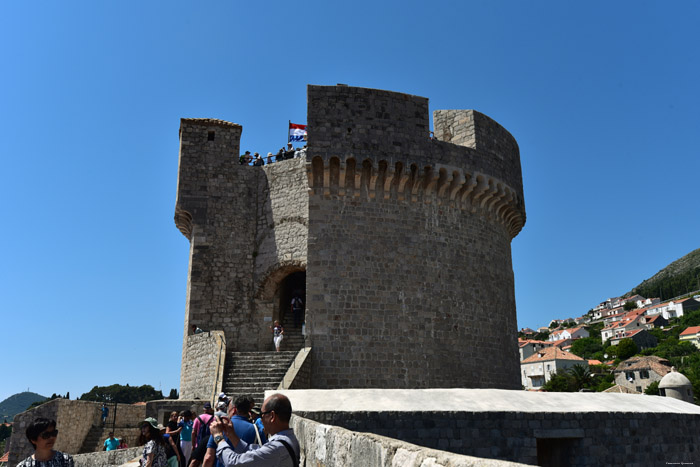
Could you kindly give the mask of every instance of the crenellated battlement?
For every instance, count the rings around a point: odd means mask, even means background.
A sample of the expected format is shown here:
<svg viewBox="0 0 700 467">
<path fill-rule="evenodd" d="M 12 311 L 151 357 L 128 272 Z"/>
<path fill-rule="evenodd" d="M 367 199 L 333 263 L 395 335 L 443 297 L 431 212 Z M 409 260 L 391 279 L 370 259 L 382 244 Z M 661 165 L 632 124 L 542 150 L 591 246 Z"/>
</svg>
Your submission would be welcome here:
<svg viewBox="0 0 700 467">
<path fill-rule="evenodd" d="M 472 213 L 478 212 L 497 220 L 505 225 L 511 237 L 515 237 L 522 228 L 525 222 L 524 204 L 521 196 L 504 182 L 494 177 L 478 172 L 469 172 L 457 167 L 421 165 L 414 163 L 407 165 L 401 162 L 391 163 L 385 160 L 375 161 L 366 158 L 359 165 L 355 158 L 349 157 L 342 161 L 336 156 L 325 162 L 321 157 L 316 157 L 306 165 L 310 190 L 313 195 L 321 195 L 328 198 L 339 197 L 346 197 L 369 201 L 374 200 L 434 204 Z"/>
</svg>

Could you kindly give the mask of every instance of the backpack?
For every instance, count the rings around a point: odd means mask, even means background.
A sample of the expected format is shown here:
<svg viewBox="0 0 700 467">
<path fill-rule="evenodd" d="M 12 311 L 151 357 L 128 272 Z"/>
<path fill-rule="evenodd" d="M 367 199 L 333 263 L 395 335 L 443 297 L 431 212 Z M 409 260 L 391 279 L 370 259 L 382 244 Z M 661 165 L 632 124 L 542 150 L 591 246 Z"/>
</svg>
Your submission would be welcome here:
<svg viewBox="0 0 700 467">
<path fill-rule="evenodd" d="M 206 443 L 211 435 L 209 426 L 215 416 L 210 416 L 209 420 L 205 423 L 198 415 L 197 418 L 200 422 L 199 429 L 197 435 L 197 446 L 201 446 L 202 440 Z"/>
</svg>

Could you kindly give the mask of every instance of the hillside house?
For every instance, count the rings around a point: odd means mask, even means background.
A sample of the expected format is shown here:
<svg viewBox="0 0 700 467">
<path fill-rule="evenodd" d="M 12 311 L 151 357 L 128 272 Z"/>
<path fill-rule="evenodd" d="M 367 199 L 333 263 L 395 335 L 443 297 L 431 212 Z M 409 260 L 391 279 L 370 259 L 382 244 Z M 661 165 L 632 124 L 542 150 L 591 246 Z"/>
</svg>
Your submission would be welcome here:
<svg viewBox="0 0 700 467">
<path fill-rule="evenodd" d="M 693 326 L 687 328 L 679 334 L 679 340 L 689 342 L 693 344 L 700 349 L 700 326 Z"/>
<path fill-rule="evenodd" d="M 642 319 L 645 315 L 646 309 L 636 309 L 628 312 L 617 321 L 609 323 L 606 327 L 601 330 L 601 338 L 603 345 L 608 340 L 614 338 L 623 338 L 624 336 L 632 331 L 645 328 L 645 324 Z"/>
<path fill-rule="evenodd" d="M 659 314 L 659 315 L 648 316 L 646 315 L 642 317 L 642 321 L 647 329 L 658 328 L 662 329 L 668 325 L 668 321 L 663 316 Z"/>
<path fill-rule="evenodd" d="M 562 339 L 561 339 L 553 341 L 548 341 L 548 342 L 552 347 L 556 347 L 563 350 L 565 347 L 569 347 L 572 343 L 572 339 L 566 338 Z"/>
<path fill-rule="evenodd" d="M 556 347 L 548 347 L 528 357 L 521 362 L 521 379 L 523 387 L 528 390 L 539 390 L 545 383 L 551 379 L 551 375 L 559 371 L 569 369 L 576 365 L 583 365 L 588 368 L 587 361 L 573 354 L 564 351 Z"/>
<path fill-rule="evenodd" d="M 647 314 L 652 315 L 660 314 L 667 320 L 674 318 L 682 317 L 687 312 L 700 309 L 700 302 L 694 298 L 687 298 L 682 300 L 674 300 L 649 307 Z"/>
<path fill-rule="evenodd" d="M 636 303 L 638 308 L 645 308 L 661 303 L 661 302 L 660 298 L 648 298 L 641 300 L 637 300 Z"/>
<path fill-rule="evenodd" d="M 625 312 L 623 307 L 619 306 L 614 308 L 599 310 L 594 313 L 594 320 L 598 320 L 608 318 Z"/>
<path fill-rule="evenodd" d="M 627 338 L 632 339 L 640 350 L 647 348 L 655 347 L 659 341 L 645 329 L 633 329 L 610 339 L 610 345 L 618 345 L 621 340 Z"/>
<path fill-rule="evenodd" d="M 624 361 L 614 370 L 615 382 L 618 385 L 637 392 L 642 393 L 652 382 L 661 380 L 665 375 L 671 371 L 671 365 L 668 360 L 655 356 L 635 356 Z"/>
<path fill-rule="evenodd" d="M 585 337 L 589 337 L 589 332 L 582 326 L 577 326 L 577 327 L 565 329 L 558 329 L 553 331 L 549 336 L 548 341 L 558 341 L 564 339 L 569 339 L 573 340 Z"/>
<path fill-rule="evenodd" d="M 525 339 L 518 339 L 520 359 L 521 362 L 529 357 L 535 353 L 542 350 L 546 347 L 551 346 L 551 343 L 544 341 L 533 340 Z"/>
</svg>

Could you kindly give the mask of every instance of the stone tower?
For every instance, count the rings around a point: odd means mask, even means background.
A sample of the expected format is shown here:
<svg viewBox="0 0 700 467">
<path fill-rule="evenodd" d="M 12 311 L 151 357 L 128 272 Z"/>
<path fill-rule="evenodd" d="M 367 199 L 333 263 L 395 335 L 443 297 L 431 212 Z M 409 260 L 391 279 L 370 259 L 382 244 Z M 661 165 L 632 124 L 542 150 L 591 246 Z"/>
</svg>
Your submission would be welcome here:
<svg viewBox="0 0 700 467">
<path fill-rule="evenodd" d="M 306 303 L 307 345 L 313 348 L 311 379 L 313 388 L 391 388 L 480 387 L 515 389 L 520 387 L 513 276 L 510 243 L 524 225 L 525 219 L 519 151 L 515 139 L 495 121 L 473 110 L 443 110 L 433 112 L 435 140 L 429 137 L 428 99 L 386 91 L 340 86 L 308 86 L 308 148 L 305 159 L 291 159 L 259 168 L 238 165 L 240 125 L 211 119 L 182 119 L 180 131 L 180 154 L 176 225 L 190 241 L 190 263 L 184 334 L 192 323 L 224 332 L 228 348 L 239 350 L 270 350 L 269 324 L 287 309 L 292 290 L 302 288 Z M 183 369 L 191 358 L 183 348 Z"/>
</svg>

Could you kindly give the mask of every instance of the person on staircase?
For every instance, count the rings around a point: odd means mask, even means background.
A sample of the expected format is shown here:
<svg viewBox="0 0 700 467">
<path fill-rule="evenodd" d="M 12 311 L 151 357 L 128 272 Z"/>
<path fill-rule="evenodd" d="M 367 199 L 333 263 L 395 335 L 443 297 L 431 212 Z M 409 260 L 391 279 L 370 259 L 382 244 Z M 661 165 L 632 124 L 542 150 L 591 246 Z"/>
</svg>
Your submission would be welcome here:
<svg viewBox="0 0 700 467">
<path fill-rule="evenodd" d="M 281 343 L 284 337 L 284 330 L 278 320 L 274 321 L 274 326 L 271 326 L 270 328 L 273 334 L 273 341 L 277 352 L 279 352 Z"/>
<path fill-rule="evenodd" d="M 303 301 L 299 295 L 295 295 L 291 301 L 291 309 L 293 317 L 294 325 L 297 329 L 301 326 L 303 314 Z"/>
</svg>

